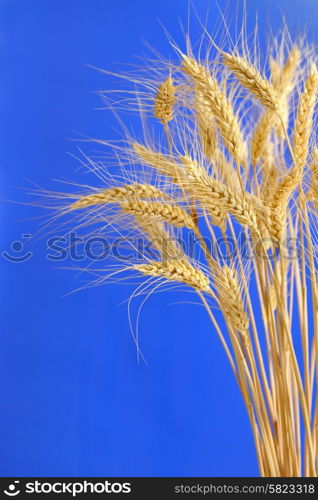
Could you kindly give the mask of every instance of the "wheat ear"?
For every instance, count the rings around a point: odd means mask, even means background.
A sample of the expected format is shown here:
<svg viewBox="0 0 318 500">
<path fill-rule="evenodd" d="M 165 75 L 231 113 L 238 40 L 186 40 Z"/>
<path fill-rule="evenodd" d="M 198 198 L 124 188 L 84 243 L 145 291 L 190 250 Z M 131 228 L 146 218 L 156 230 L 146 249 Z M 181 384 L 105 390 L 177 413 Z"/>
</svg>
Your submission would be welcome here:
<svg viewBox="0 0 318 500">
<path fill-rule="evenodd" d="M 209 278 L 200 270 L 193 267 L 190 263 L 182 261 L 168 261 L 166 262 L 152 261 L 147 264 L 140 264 L 132 266 L 131 269 L 135 270 L 147 276 L 163 278 L 169 281 L 178 282 L 185 284 L 197 290 L 210 294 L 211 290 L 209 284 Z"/>
<path fill-rule="evenodd" d="M 138 143 L 134 142 L 131 144 L 133 151 L 137 156 L 137 159 L 143 163 L 148 165 L 158 170 L 158 172 L 170 178 L 174 182 L 178 184 L 179 180 L 179 165 L 168 156 L 158 152 L 154 151 L 150 148 Z"/>
<path fill-rule="evenodd" d="M 129 214 L 139 216 L 146 216 L 160 219 L 171 224 L 176 227 L 184 227 L 192 230 L 196 230 L 196 226 L 191 216 L 179 205 L 170 203 L 165 204 L 157 202 L 130 199 L 119 203 L 123 211 Z"/>
<path fill-rule="evenodd" d="M 267 211 L 262 202 L 252 195 L 248 193 L 234 193 L 224 184 L 210 176 L 204 169 L 200 167 L 188 157 L 183 157 L 184 170 L 186 175 L 184 179 L 184 186 L 188 191 L 193 193 L 196 198 L 207 210 L 212 212 L 216 210 L 224 214 L 228 212 L 234 216 L 239 222 L 257 232 L 258 228 L 257 219 L 257 210 L 260 216 Z"/>
<path fill-rule="evenodd" d="M 167 194 L 150 184 L 133 183 L 125 185 L 102 190 L 81 197 L 69 206 L 69 210 L 73 210 L 80 209 L 95 205 L 106 204 L 112 203 L 124 200 L 127 198 L 134 197 L 152 199 L 150 198 L 164 199 L 168 198 Z"/>
<path fill-rule="evenodd" d="M 274 87 L 278 93 L 281 99 L 285 97 L 294 89 L 295 81 L 295 72 L 300 63 L 301 59 L 301 53 L 300 49 L 295 45 L 290 52 L 285 64 L 278 74 L 274 82 Z"/>
<path fill-rule="evenodd" d="M 243 57 L 232 54 L 223 53 L 223 64 L 230 69 L 244 87 L 250 91 L 264 106 L 274 111 L 279 111 L 279 102 L 278 97 L 274 88 L 269 81 L 262 77 L 262 76 L 257 69 L 246 61 Z"/>
<path fill-rule="evenodd" d="M 289 173 L 285 175 L 278 185 L 273 195 L 271 200 L 271 204 L 273 208 L 277 208 L 285 206 L 293 192 L 299 184 L 302 178 L 302 173 L 300 169 L 295 166 Z"/>
<path fill-rule="evenodd" d="M 274 117 L 275 114 L 270 110 L 268 110 L 261 116 L 258 122 L 253 135 L 251 143 L 251 157 L 252 165 L 255 166 L 258 162 L 264 151 L 269 134 L 271 129 L 273 125 Z"/>
<path fill-rule="evenodd" d="M 166 124 L 173 119 L 173 112 L 175 100 L 175 89 L 172 77 L 170 75 L 164 82 L 160 84 L 156 95 L 154 107 L 154 115 L 162 124 Z"/>
<path fill-rule="evenodd" d="M 239 331 L 244 339 L 246 339 L 248 334 L 249 323 L 242 298 L 241 291 L 236 271 L 225 264 L 224 266 L 219 266 L 216 272 L 216 277 L 219 293 L 218 295 L 221 308 L 226 319 L 230 327 L 235 331 Z"/>
<path fill-rule="evenodd" d="M 206 202 L 206 196 L 203 195 L 204 187 L 202 184 L 198 190 L 191 180 L 194 177 L 198 179 L 205 178 L 205 176 L 209 177 L 207 173 L 198 163 L 188 156 L 182 156 L 180 159 L 183 165 L 182 174 L 182 183 L 184 187 L 189 194 L 191 198 L 198 201 L 202 208 L 206 210 L 212 219 L 214 225 L 216 225 L 223 229 L 225 228 L 225 223 L 227 214 L 227 210 L 219 204 L 211 202 Z"/>
<path fill-rule="evenodd" d="M 269 64 L 271 80 L 272 83 L 275 87 L 275 85 L 278 81 L 281 73 L 281 66 L 277 60 L 271 55 L 269 58 Z"/>
<path fill-rule="evenodd" d="M 207 158 L 213 161 L 217 148 L 217 136 L 214 119 L 210 109 L 206 104 L 206 100 L 201 92 L 197 90 L 195 93 L 195 99 L 194 106 L 195 114 L 198 126 L 198 129 L 201 141 L 202 149 Z"/>
<path fill-rule="evenodd" d="M 196 92 L 200 94 L 201 98 L 202 106 L 207 107 L 215 118 L 216 125 L 227 148 L 237 163 L 245 165 L 247 156 L 246 147 L 241 130 L 238 118 L 234 112 L 232 105 L 225 93 L 220 89 L 217 80 L 212 78 L 208 70 L 194 59 L 183 54 L 182 70 L 193 80 Z"/>
<path fill-rule="evenodd" d="M 294 191 L 300 183 L 302 179 L 302 170 L 295 166 L 288 174 L 287 173 L 278 184 L 270 200 L 269 206 L 271 210 L 269 233 L 274 237 L 277 242 L 281 241 L 286 231 L 287 218 L 286 211 L 288 202 Z"/>
<path fill-rule="evenodd" d="M 309 149 L 309 141 L 312 129 L 313 115 L 317 99 L 318 87 L 318 73 L 316 65 L 312 63 L 309 75 L 306 80 L 303 92 L 299 99 L 298 109 L 294 129 L 293 145 L 295 160 L 298 167 L 303 168 L 306 163 Z"/>
<path fill-rule="evenodd" d="M 284 127 L 287 128 L 289 112 L 288 103 L 288 97 L 295 85 L 295 72 L 300 62 L 301 57 L 301 53 L 298 47 L 294 47 L 291 51 L 283 68 L 281 70 L 279 67 L 275 68 L 276 73 L 274 79 L 273 87 L 280 99 L 280 116 L 284 124 Z M 253 135 L 251 143 L 251 156 L 252 164 L 255 166 L 265 150 L 266 145 L 271 128 L 277 127 L 279 132 L 282 129 L 281 124 L 276 113 L 271 110 L 267 110 L 260 118 Z"/>
<path fill-rule="evenodd" d="M 316 147 L 313 152 L 313 157 L 310 166 L 310 171 L 311 175 L 309 187 L 306 197 L 307 201 L 313 201 L 316 209 L 317 211 L 318 203 L 318 150 Z"/>
<path fill-rule="evenodd" d="M 279 137 L 285 138 L 285 132 L 288 128 L 289 112 L 289 99 L 295 87 L 297 80 L 297 70 L 301 61 L 301 50 L 296 46 L 294 46 L 291 51 L 287 60 L 274 85 L 280 97 L 280 120 L 276 118 L 274 124 L 274 128 Z"/>
</svg>

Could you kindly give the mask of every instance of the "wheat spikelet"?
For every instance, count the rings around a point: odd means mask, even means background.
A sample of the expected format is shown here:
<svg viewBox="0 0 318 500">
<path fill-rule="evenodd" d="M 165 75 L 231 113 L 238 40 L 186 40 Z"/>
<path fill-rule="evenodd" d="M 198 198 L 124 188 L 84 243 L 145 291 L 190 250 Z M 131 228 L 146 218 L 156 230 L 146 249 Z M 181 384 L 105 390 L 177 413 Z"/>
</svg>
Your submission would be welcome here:
<svg viewBox="0 0 318 500">
<path fill-rule="evenodd" d="M 240 127 L 238 119 L 229 100 L 224 92 L 220 89 L 216 80 L 212 78 L 209 72 L 193 58 L 183 55 L 182 69 L 192 80 L 195 85 L 195 90 L 200 96 L 202 102 L 202 106 L 207 107 L 215 118 L 216 125 L 227 148 L 237 163 L 245 166 L 247 157 L 246 147 Z"/>
<path fill-rule="evenodd" d="M 249 323 L 242 299 L 241 292 L 236 271 L 225 264 L 223 267 L 219 266 L 216 272 L 216 276 L 219 294 L 218 293 L 221 308 L 228 323 L 233 330 L 241 333 L 243 338 L 247 338 L 248 333 Z"/>
<path fill-rule="evenodd" d="M 159 86 L 155 101 L 154 110 L 154 116 L 161 121 L 162 124 L 166 124 L 173 119 L 173 109 L 175 101 L 175 89 L 171 75 Z"/>
<path fill-rule="evenodd" d="M 303 168 L 306 163 L 309 147 L 309 141 L 312 129 L 312 123 L 313 115 L 317 99 L 318 87 L 318 72 L 315 64 L 312 63 L 309 75 L 306 80 L 304 90 L 299 99 L 298 109 L 294 129 L 293 145 L 295 160 L 299 168 Z"/>
<path fill-rule="evenodd" d="M 264 106 L 274 111 L 279 111 L 279 101 L 275 90 L 268 80 L 264 79 L 257 69 L 247 62 L 243 57 L 223 52 L 223 62 L 232 72 L 244 87 L 248 89 Z"/>
<path fill-rule="evenodd" d="M 200 270 L 193 267 L 190 263 L 181 261 L 171 261 L 163 262 L 153 261 L 147 264 L 141 264 L 133 266 L 130 268 L 147 276 L 163 278 L 169 281 L 178 282 L 185 284 L 199 291 L 205 292 L 209 294 L 211 293 L 208 277 Z"/>
<path fill-rule="evenodd" d="M 152 198 L 165 199 L 169 197 L 164 192 L 150 184 L 133 183 L 125 185 L 110 188 L 95 192 L 91 194 L 83 196 L 69 206 L 69 210 L 73 210 L 80 209 L 95 205 L 114 203 L 131 197 L 137 197 L 150 199 Z"/>
<path fill-rule="evenodd" d="M 192 230 L 196 229 L 195 223 L 189 214 L 180 206 L 176 204 L 165 204 L 157 202 L 130 199 L 119 203 L 123 211 L 132 215 L 154 217 L 165 221 L 177 227 L 185 227 Z"/>
</svg>

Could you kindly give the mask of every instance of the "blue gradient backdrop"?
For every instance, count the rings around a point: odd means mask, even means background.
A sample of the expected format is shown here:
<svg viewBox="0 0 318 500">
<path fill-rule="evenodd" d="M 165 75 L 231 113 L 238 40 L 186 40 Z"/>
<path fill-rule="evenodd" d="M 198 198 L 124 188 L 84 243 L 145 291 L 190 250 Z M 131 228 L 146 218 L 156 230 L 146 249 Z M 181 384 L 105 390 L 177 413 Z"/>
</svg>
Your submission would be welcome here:
<svg viewBox="0 0 318 500">
<path fill-rule="evenodd" d="M 65 297 L 65 293 L 81 285 L 74 272 L 61 270 L 45 259 L 45 241 L 41 238 L 14 255 L 31 250 L 34 257 L 21 264 L 10 263 L 1 256 L 0 407 L 0 475 L 5 476 L 254 476 L 258 474 L 251 433 L 244 406 L 222 349 L 203 312 L 199 307 L 172 303 L 181 298 L 173 294 L 153 296 L 143 309 L 141 324 L 141 342 L 149 366 L 137 363 L 135 348 L 129 331 L 126 305 L 120 305 L 131 292 L 128 288 L 118 285 L 99 287 Z M 144 38 L 168 58 L 171 51 L 158 20 L 171 32 L 179 44 L 184 45 L 178 21 L 187 19 L 187 2 L 183 0 L 115 0 L 0 0 L 0 121 L 1 165 L 0 196 L 2 200 L 31 201 L 23 189 L 28 186 L 28 179 L 48 188 L 55 188 L 53 178 L 83 181 L 77 162 L 66 153 L 76 151 L 76 145 L 68 140 L 80 133 L 107 139 L 117 138 L 116 122 L 108 112 L 94 110 L 101 104 L 93 90 L 118 87 L 116 80 L 88 68 L 87 63 L 115 71 L 123 67 L 119 63 L 133 63 L 134 56 L 146 53 Z M 267 30 L 269 23 L 278 27 L 282 11 L 294 32 L 308 25 L 312 40 L 316 38 L 318 10 L 317 0 L 249 0 L 247 4 L 252 20 L 258 9 L 261 28 Z M 11 243 L 37 231 L 42 210 L 26 205 L 1 202 L 1 252 L 10 250 Z M 217 17 L 216 3 L 205 0 L 193 0 L 194 7 L 203 18 L 209 6 L 211 25 Z M 230 11 L 237 4 L 229 1 Z"/>
</svg>

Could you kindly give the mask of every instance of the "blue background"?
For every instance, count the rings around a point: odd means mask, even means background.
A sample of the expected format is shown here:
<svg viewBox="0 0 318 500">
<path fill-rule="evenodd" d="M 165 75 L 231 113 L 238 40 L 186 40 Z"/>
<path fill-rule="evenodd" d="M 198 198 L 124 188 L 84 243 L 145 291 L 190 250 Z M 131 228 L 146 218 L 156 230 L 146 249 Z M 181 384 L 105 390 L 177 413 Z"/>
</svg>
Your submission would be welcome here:
<svg viewBox="0 0 318 500">
<path fill-rule="evenodd" d="M 137 363 L 135 347 L 129 330 L 126 305 L 120 305 L 132 291 L 125 286 L 113 285 L 95 288 L 64 297 L 65 293 L 81 285 L 74 272 L 59 269 L 46 259 L 45 239 L 36 239 L 16 256 L 31 249 L 34 257 L 21 264 L 10 263 L 1 256 L 0 411 L 0 472 L 2 476 L 256 476 L 258 472 L 250 428 L 243 403 L 223 351 L 204 313 L 198 306 L 172 303 L 181 299 L 175 293 L 154 295 L 143 309 L 141 322 L 142 350 L 149 364 Z M 136 55 L 145 54 L 144 38 L 168 58 L 171 52 L 158 18 L 183 48 L 183 38 L 179 25 L 179 18 L 186 22 L 188 5 L 185 0 L 112 0 L 0 0 L 0 120 L 1 166 L 0 192 L 1 204 L 1 251 L 10 251 L 11 243 L 37 231 L 44 210 L 9 201 L 31 202 L 25 190 L 29 179 L 45 187 L 54 188 L 54 178 L 83 182 L 77 162 L 65 152 L 76 152 L 76 145 L 68 140 L 80 133 L 107 139 L 118 139 L 115 120 L 109 112 L 94 110 L 101 104 L 94 90 L 118 87 L 118 82 L 88 67 L 87 63 L 114 71 L 123 67 L 120 63 L 132 63 Z M 316 0 L 248 0 L 247 5 L 252 21 L 257 10 L 262 31 L 279 25 L 282 11 L 293 32 L 300 32 L 307 23 L 312 39 L 316 39 L 318 5 Z M 194 0 L 193 4 L 203 19 L 209 5 L 211 25 L 218 16 L 215 1 Z M 237 3 L 230 1 L 230 12 Z"/>
</svg>

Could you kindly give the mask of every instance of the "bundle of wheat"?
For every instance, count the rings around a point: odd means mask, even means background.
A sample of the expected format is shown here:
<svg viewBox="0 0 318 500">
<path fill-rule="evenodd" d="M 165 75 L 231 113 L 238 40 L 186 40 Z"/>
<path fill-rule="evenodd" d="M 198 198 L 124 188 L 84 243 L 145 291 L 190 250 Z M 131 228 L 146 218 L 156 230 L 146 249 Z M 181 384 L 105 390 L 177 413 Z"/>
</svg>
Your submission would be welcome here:
<svg viewBox="0 0 318 500">
<path fill-rule="evenodd" d="M 289 47 L 283 36 L 276 54 L 263 58 L 270 61 L 271 79 L 246 52 L 247 41 L 226 52 L 213 43 L 215 54 L 209 49 L 205 60 L 197 59 L 190 48 L 187 54 L 181 53 L 177 64 L 167 63 L 167 71 L 153 94 L 152 110 L 155 121 L 153 134 L 146 134 L 145 144 L 129 139 L 122 148 L 115 144 L 116 156 L 124 166 L 122 180 L 117 169 L 110 186 L 77 196 L 75 201 L 63 207 L 63 214 L 73 214 L 81 208 L 81 217 L 94 207 L 94 215 L 118 224 L 122 233 L 127 229 L 130 236 L 132 228 L 149 240 L 159 254 L 157 260 L 142 253 L 143 262 L 123 263 L 123 270 L 138 273 L 158 286 L 163 282 L 186 285 L 199 296 L 224 347 L 244 399 L 252 427 L 260 471 L 262 476 L 318 476 L 318 310 L 317 263 L 315 252 L 315 230 L 318 189 L 317 170 L 317 149 L 314 143 L 315 109 L 318 93 L 318 73 L 310 51 L 302 42 Z M 220 231 L 229 251 L 227 263 L 212 252 L 206 241 L 207 236 L 216 243 Z M 201 248 L 200 255 L 190 255 L 180 243 L 179 236 L 193 232 Z M 217 307 L 223 313 L 225 327 L 221 329 L 213 311 Z M 149 140 L 163 125 L 163 131 L 153 147 Z M 298 242 L 298 252 L 288 252 L 291 240 Z M 307 312 L 309 296 L 315 313 Z M 296 348 L 295 338 L 301 336 L 301 349 Z M 240 245 L 239 234 L 244 234 L 244 246 Z M 246 250 L 252 258 L 246 263 Z M 258 53 L 252 46 L 249 54 Z M 147 89 L 155 87 L 146 82 Z M 144 99 L 142 91 L 137 99 Z"/>
</svg>

